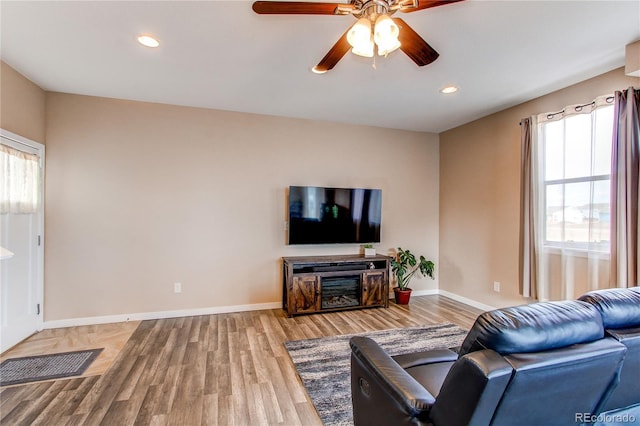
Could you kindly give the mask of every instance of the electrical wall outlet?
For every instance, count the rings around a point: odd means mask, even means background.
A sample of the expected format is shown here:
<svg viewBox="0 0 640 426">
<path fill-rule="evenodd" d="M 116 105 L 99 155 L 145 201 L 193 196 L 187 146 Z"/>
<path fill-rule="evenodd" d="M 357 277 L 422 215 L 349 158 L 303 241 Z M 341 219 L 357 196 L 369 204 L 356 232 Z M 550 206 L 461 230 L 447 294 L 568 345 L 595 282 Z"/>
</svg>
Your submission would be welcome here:
<svg viewBox="0 0 640 426">
<path fill-rule="evenodd" d="M 493 286 L 493 290 L 496 292 L 500 292 L 500 282 L 494 281 Z"/>
<path fill-rule="evenodd" d="M 182 284 L 179 282 L 175 282 L 174 285 L 174 293 L 181 293 L 182 291 Z"/>
</svg>

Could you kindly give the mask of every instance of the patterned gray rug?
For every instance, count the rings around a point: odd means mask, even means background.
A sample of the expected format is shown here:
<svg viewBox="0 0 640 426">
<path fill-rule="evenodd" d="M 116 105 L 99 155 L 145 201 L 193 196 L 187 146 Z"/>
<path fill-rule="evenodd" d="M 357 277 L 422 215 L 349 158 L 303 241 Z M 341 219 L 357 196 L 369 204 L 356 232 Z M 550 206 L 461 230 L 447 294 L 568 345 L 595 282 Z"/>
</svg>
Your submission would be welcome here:
<svg viewBox="0 0 640 426">
<path fill-rule="evenodd" d="M 467 331 L 452 324 L 440 324 L 436 325 L 414 327 L 331 337 L 284 342 L 300 377 L 324 425 L 338 426 L 353 425 L 350 384 L 350 352 L 349 339 L 356 334 L 372 338 L 392 356 L 419 351 L 457 347 L 462 343 Z"/>
<path fill-rule="evenodd" d="M 103 348 L 98 349 L 77 351 L 47 355 L 22 357 L 20 358 L 11 358 L 4 361 L 0 365 L 0 386 L 19 384 L 51 379 L 81 375 L 101 352 Z"/>
</svg>

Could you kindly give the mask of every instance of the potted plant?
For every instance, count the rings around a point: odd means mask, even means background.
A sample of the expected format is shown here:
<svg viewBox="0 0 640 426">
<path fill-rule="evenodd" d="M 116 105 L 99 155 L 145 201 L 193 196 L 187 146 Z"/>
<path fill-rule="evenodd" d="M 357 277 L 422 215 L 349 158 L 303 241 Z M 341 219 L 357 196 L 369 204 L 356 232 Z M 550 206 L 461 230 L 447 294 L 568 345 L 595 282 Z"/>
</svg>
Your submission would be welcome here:
<svg viewBox="0 0 640 426">
<path fill-rule="evenodd" d="M 373 244 L 368 243 L 363 245 L 365 258 L 366 257 L 371 257 L 376 255 L 376 250 L 373 246 Z"/>
<path fill-rule="evenodd" d="M 404 250 L 399 247 L 395 257 L 390 261 L 392 272 L 396 277 L 397 287 L 393 287 L 396 303 L 399 304 L 408 304 L 412 290 L 408 285 L 414 275 L 423 276 L 427 276 L 433 279 L 434 265 L 432 261 L 426 260 L 424 256 L 420 256 L 418 261 L 413 253 L 408 250 Z"/>
</svg>

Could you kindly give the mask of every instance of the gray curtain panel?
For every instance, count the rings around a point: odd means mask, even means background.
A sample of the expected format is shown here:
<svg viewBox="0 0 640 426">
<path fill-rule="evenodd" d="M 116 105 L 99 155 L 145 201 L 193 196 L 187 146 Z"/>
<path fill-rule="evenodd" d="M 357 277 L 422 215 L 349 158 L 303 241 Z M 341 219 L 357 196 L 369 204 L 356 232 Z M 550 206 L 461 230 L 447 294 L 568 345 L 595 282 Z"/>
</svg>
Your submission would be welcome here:
<svg viewBox="0 0 640 426">
<path fill-rule="evenodd" d="M 537 266 L 535 244 L 535 206 L 534 196 L 532 186 L 535 185 L 535 176 L 532 175 L 532 155 L 534 155 L 532 145 L 532 128 L 536 119 L 532 117 L 522 119 L 521 124 L 521 195 L 520 200 L 521 206 L 520 211 L 521 215 L 520 220 L 520 262 L 519 266 L 520 278 L 520 294 L 526 297 L 538 298 L 537 291 Z"/>
<path fill-rule="evenodd" d="M 640 179 L 640 91 L 631 87 L 626 90 L 615 92 L 614 107 L 614 131 L 612 151 L 611 199 L 611 270 L 610 274 L 611 284 L 620 287 L 628 287 L 637 286 L 640 273 L 639 251 L 638 244 L 640 240 L 638 222 L 639 200 L 638 191 Z"/>
</svg>

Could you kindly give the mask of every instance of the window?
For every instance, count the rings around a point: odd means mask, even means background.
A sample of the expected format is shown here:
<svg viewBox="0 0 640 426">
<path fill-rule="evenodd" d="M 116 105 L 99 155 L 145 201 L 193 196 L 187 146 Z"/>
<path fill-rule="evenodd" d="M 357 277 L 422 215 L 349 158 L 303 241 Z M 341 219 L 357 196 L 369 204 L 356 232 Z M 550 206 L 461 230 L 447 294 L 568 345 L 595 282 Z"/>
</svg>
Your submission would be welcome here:
<svg viewBox="0 0 640 426">
<path fill-rule="evenodd" d="M 22 214 L 35 213 L 39 207 L 39 187 L 40 177 L 39 158 L 37 155 L 26 153 L 2 144 L 0 147 L 0 213 L 4 214 L 9 213 L 17 213 Z"/>
<path fill-rule="evenodd" d="M 580 113 L 583 106 L 574 107 L 578 113 L 569 115 L 565 114 L 550 114 L 540 121 L 538 132 L 542 175 L 540 193 L 542 198 L 544 223 L 543 227 L 545 247 L 553 247 L 608 252 L 610 239 L 610 192 L 611 150 L 613 126 L 613 105 L 601 105 L 594 104 L 588 113 Z"/>
<path fill-rule="evenodd" d="M 630 89 L 623 93 L 600 97 L 589 104 L 565 107 L 562 112 L 525 117 L 521 122 L 521 166 L 520 290 L 523 296 L 543 300 L 573 299 L 591 290 L 638 282 L 634 275 L 627 272 L 636 270 L 637 212 L 633 210 L 637 199 L 637 105 L 640 93 Z M 621 113 L 626 108 L 630 113 Z"/>
</svg>

